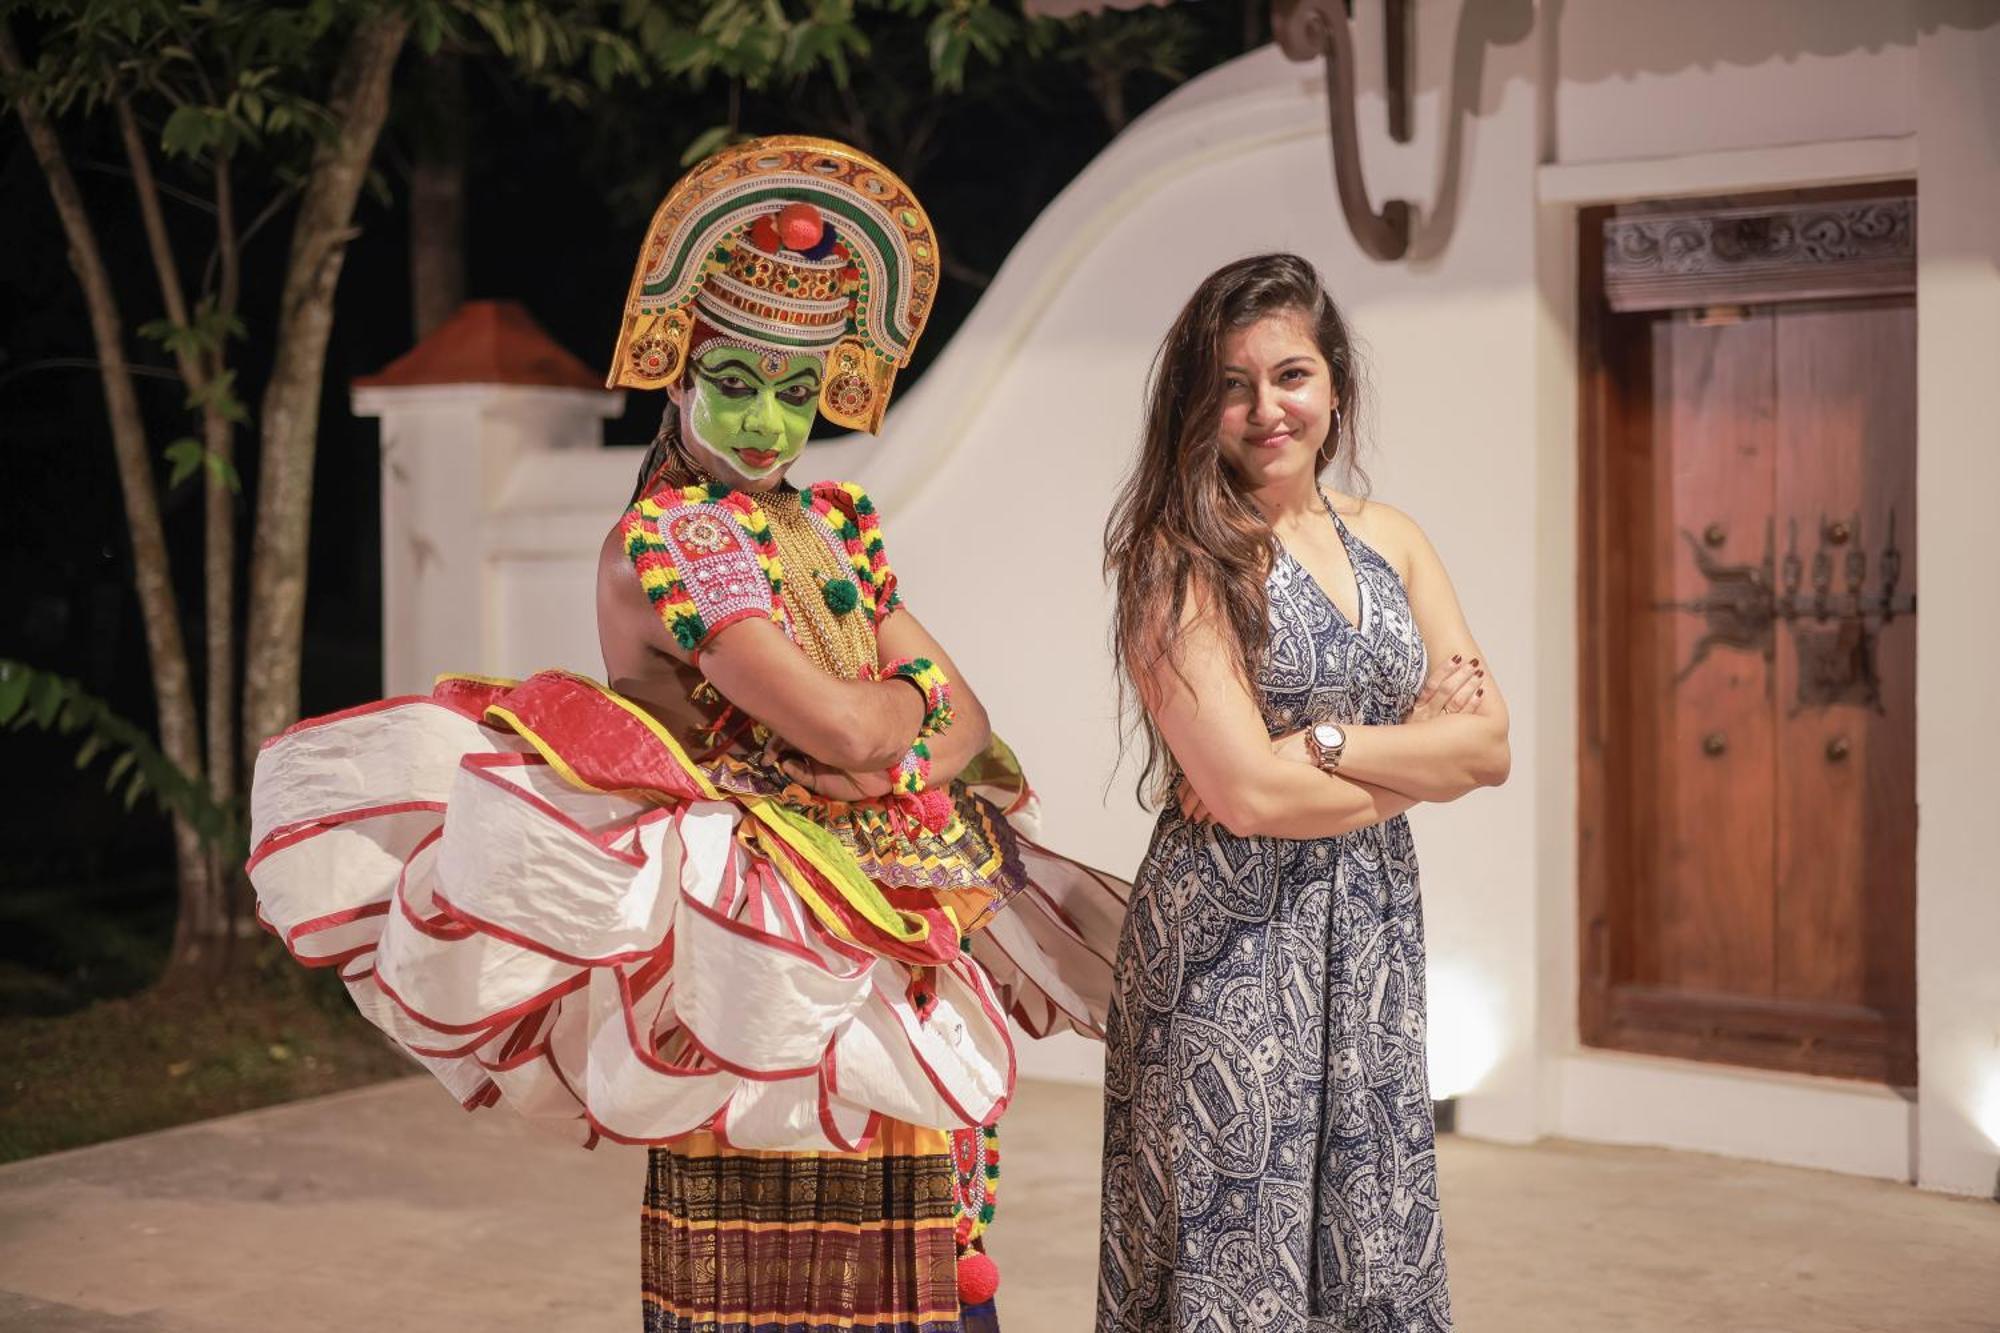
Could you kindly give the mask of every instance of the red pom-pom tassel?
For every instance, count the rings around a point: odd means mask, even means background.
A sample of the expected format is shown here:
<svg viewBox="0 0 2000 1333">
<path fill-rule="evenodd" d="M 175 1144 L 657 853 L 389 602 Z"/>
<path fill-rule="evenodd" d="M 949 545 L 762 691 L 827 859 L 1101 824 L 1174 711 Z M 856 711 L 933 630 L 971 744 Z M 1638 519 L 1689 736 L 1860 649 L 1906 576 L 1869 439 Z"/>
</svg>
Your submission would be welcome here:
<svg viewBox="0 0 2000 1333">
<path fill-rule="evenodd" d="M 960 1300 L 962 1305 L 968 1307 L 982 1304 L 993 1299 L 999 1285 L 999 1271 L 994 1261 L 983 1251 L 973 1250 L 959 1256 L 957 1268 Z"/>
<path fill-rule="evenodd" d="M 824 231 L 824 221 L 819 211 L 809 203 L 795 202 L 785 206 L 777 215 L 776 224 L 778 233 L 785 247 L 795 252 L 804 253 L 812 250 L 820 244 Z"/>
</svg>

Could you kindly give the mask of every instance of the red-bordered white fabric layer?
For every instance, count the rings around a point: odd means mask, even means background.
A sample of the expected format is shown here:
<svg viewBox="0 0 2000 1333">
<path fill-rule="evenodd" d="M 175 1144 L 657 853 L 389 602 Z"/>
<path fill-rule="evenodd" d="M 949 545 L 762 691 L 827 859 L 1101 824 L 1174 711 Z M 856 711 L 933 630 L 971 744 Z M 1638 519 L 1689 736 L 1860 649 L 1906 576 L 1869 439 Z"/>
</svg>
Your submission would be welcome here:
<svg viewBox="0 0 2000 1333">
<path fill-rule="evenodd" d="M 659 803 L 578 788 L 517 737 L 431 700 L 405 698 L 300 725 L 267 745 L 255 772 L 251 874 L 263 920 L 308 965 L 337 966 L 358 1007 L 470 1107 L 506 1101 L 525 1116 L 594 1137 L 654 1144 L 706 1127 L 741 1148 L 852 1151 L 867 1145 L 879 1116 L 946 1129 L 993 1122 L 1012 1091 L 1015 1057 L 992 979 L 963 955 L 915 980 L 908 967 L 831 936 L 779 874 L 736 835 L 745 810 L 726 800 Z"/>
</svg>

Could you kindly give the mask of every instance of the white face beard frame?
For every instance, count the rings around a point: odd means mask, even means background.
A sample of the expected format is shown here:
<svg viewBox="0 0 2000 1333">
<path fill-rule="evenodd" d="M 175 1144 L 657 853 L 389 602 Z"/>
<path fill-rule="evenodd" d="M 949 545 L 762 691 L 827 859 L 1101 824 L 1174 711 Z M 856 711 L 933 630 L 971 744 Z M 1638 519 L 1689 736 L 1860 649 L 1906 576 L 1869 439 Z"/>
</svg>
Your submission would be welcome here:
<svg viewBox="0 0 2000 1333">
<path fill-rule="evenodd" d="M 727 482 L 727 478 L 733 478 L 752 488 L 764 489 L 763 482 L 775 487 L 796 458 L 774 462 L 769 468 L 757 472 L 747 471 L 738 456 L 727 450 L 715 447 L 702 439 L 693 412 L 692 391 L 684 396 L 680 414 L 683 439 L 699 461 L 707 462 L 716 480 Z"/>
<path fill-rule="evenodd" d="M 715 447 L 701 438 L 693 410 L 695 394 L 693 362 L 699 357 L 718 348 L 733 348 L 755 355 L 768 373 L 775 374 L 786 356 L 806 354 L 815 356 L 824 375 L 825 354 L 807 351 L 785 352 L 745 340 L 725 336 L 707 338 L 691 348 L 688 354 L 688 370 L 678 408 L 682 439 L 699 458 L 710 460 L 724 473 L 754 487 L 767 482 L 774 487 L 798 456 L 776 462 L 769 468 L 756 472 L 746 471 L 738 456 L 727 450 Z"/>
</svg>

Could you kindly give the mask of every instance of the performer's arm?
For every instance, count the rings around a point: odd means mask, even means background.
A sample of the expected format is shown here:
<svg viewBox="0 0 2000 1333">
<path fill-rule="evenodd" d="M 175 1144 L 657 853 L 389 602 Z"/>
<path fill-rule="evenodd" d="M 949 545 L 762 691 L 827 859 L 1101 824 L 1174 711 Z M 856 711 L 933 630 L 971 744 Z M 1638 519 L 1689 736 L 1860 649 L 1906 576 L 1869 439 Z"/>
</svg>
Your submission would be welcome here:
<svg viewBox="0 0 2000 1333">
<path fill-rule="evenodd" d="M 987 747 L 992 733 L 987 712 L 955 662 L 909 610 L 900 608 L 880 623 L 878 634 L 879 655 L 885 663 L 904 658 L 928 658 L 943 671 L 951 683 L 954 719 L 948 730 L 926 742 L 932 757 L 931 786 L 942 786 L 954 778 Z"/>
<path fill-rule="evenodd" d="M 1413 798 L 1276 755 L 1249 687 L 1235 668 L 1210 599 L 1192 594 L 1170 657 L 1135 670 L 1144 703 L 1188 780 L 1183 806 L 1194 817 L 1211 817 L 1237 836 L 1269 836 L 1302 839 L 1334 836 L 1382 822 L 1418 804 Z"/>
<path fill-rule="evenodd" d="M 919 731 L 924 707 L 922 696 L 902 681 L 858 682 L 828 676 L 815 669 L 773 621 L 747 618 L 725 628 L 704 644 L 697 660 L 669 634 L 633 573 L 620 531 L 614 529 L 601 548 L 596 595 L 600 640 L 610 687 L 665 717 L 684 706 L 684 686 L 669 662 L 692 662 L 728 701 L 772 730 L 790 746 L 831 767 L 861 771 L 885 770 L 902 758 Z"/>
</svg>

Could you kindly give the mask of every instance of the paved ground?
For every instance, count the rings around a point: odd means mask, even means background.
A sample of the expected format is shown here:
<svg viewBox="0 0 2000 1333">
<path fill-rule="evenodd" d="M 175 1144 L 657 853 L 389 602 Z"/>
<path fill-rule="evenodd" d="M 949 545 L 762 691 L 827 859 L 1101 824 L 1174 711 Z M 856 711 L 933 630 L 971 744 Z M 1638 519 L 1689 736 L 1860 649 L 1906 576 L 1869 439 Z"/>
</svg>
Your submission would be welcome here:
<svg viewBox="0 0 2000 1333">
<path fill-rule="evenodd" d="M 327 1330 L 630 1333 L 637 1328 L 635 1210 L 642 1187 L 642 1155 L 628 1149 L 582 1153 L 495 1112 L 464 1116 L 428 1081 L 412 1080 L 0 1168 L 0 1327 L 67 1333 L 232 1333 Z M 1555 1143 L 1519 1150 L 1449 1139 L 1440 1146 L 1454 1291 L 1462 1333 L 1964 1333 L 2000 1330 L 2000 1205 L 1924 1195 L 1906 1187 L 1680 1154 Z M 1000 1217 L 994 1233 L 1008 1333 L 1086 1333 L 1090 1325 L 1099 1118 L 1093 1090 L 1027 1084 L 1008 1120 Z"/>
</svg>

